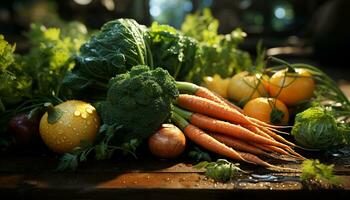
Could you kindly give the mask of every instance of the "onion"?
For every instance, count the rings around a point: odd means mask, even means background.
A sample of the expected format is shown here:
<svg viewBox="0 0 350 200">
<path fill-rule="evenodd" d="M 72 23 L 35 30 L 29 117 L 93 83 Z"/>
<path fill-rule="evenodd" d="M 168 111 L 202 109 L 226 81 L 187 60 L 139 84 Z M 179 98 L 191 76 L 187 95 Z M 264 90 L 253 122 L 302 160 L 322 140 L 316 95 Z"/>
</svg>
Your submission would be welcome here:
<svg viewBox="0 0 350 200">
<path fill-rule="evenodd" d="M 168 159 L 177 157 L 184 151 L 186 143 L 186 140 L 184 135 L 181 130 L 172 124 L 163 124 L 161 128 L 153 135 L 149 138 L 148 143 L 149 148 L 152 154 L 160 158 Z"/>
</svg>

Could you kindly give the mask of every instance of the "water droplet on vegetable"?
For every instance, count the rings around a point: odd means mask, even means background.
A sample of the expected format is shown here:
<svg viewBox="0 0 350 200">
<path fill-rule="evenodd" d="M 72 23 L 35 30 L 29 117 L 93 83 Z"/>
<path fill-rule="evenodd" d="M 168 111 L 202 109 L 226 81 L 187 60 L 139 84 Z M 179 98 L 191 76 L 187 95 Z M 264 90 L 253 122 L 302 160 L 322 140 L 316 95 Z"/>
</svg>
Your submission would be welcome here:
<svg viewBox="0 0 350 200">
<path fill-rule="evenodd" d="M 84 120 L 85 119 L 87 118 L 87 114 L 86 113 L 82 113 L 81 116 Z"/>
<path fill-rule="evenodd" d="M 80 111 L 76 110 L 74 113 L 75 116 L 80 116 L 81 112 L 80 114 Z"/>
<path fill-rule="evenodd" d="M 87 107 L 86 110 L 87 113 L 92 114 L 93 112 L 93 110 L 89 107 Z"/>
</svg>

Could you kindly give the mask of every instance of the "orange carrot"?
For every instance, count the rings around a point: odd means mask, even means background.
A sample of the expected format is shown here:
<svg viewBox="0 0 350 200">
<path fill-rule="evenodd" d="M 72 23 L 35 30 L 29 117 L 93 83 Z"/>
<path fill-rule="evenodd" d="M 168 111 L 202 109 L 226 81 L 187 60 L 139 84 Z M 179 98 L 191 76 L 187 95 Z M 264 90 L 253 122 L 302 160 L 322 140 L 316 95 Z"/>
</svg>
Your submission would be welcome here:
<svg viewBox="0 0 350 200">
<path fill-rule="evenodd" d="M 216 133 L 207 133 L 211 136 L 217 140 L 235 149 L 251 153 L 259 155 L 266 155 L 269 154 L 260 149 L 247 143 L 229 136 L 224 135 Z"/>
<path fill-rule="evenodd" d="M 297 146 L 293 143 L 287 140 L 281 136 L 275 133 L 267 128 L 262 128 L 264 132 L 271 136 L 272 137 L 276 140 L 289 145 L 294 147 Z"/>
<path fill-rule="evenodd" d="M 229 158 L 237 160 L 240 160 L 247 161 L 244 159 L 233 149 L 218 141 L 211 137 L 200 129 L 190 124 L 184 129 L 184 134 L 192 141 L 206 149 L 218 154 L 229 157 Z"/>
<path fill-rule="evenodd" d="M 268 124 L 255 118 L 251 117 L 248 116 L 249 119 L 253 122 L 259 125 L 264 127 L 277 129 L 280 128 L 290 128 L 293 126 L 286 126 L 276 125 Z"/>
<path fill-rule="evenodd" d="M 287 152 L 277 147 L 273 146 L 264 145 L 256 143 L 253 145 L 250 144 L 228 136 L 216 133 L 208 133 L 209 135 L 228 146 L 238 150 L 250 153 L 257 155 L 261 155 L 275 159 L 287 161 L 291 161 L 296 162 L 295 157 L 291 155 Z M 283 154 L 281 155 L 285 155 L 289 157 L 284 157 L 275 153 L 278 153 L 280 149 Z M 271 149 L 275 149 L 277 151 L 275 151 Z M 269 147 L 274 147 L 272 148 L 267 148 Z M 272 153 L 267 153 L 270 152 Z"/>
<path fill-rule="evenodd" d="M 278 146 L 284 148 L 288 148 L 288 146 L 286 145 L 273 140 L 271 140 L 256 134 L 245 128 L 241 126 L 237 125 L 224 121 L 219 120 L 197 113 L 192 113 L 179 108 L 175 106 L 174 107 L 174 111 L 179 114 L 186 119 L 190 121 L 190 123 L 202 129 L 206 129 L 207 130 L 224 134 L 237 138 L 241 139 L 245 141 L 261 143 L 265 144 Z"/>
<path fill-rule="evenodd" d="M 253 132 L 257 134 L 272 140 L 276 140 L 268 134 L 263 131 L 259 128 L 253 125 L 244 125 L 242 126 Z"/>
<path fill-rule="evenodd" d="M 234 104 L 218 94 L 209 90 L 209 92 L 212 92 L 214 96 L 215 96 L 219 99 L 221 100 L 222 104 L 225 104 L 231 108 L 236 110 L 243 114 L 244 114 L 244 110 L 238 106 Z M 211 96 L 207 95 L 207 98 L 210 99 L 210 97 Z M 214 98 L 210 100 L 216 101 L 214 99 Z M 218 103 L 220 103 L 219 100 Z"/>
<path fill-rule="evenodd" d="M 275 170 L 279 170 L 283 171 L 287 170 L 289 171 L 294 169 L 283 168 L 276 166 L 272 165 L 251 154 L 237 151 L 216 140 L 216 139 L 210 136 L 203 131 L 197 127 L 188 123 L 185 119 L 175 112 L 173 112 L 171 116 L 171 120 L 179 127 L 190 140 L 208 150 L 221 155 L 228 157 L 232 159 L 239 160 L 254 164 L 260 165 Z"/>
<path fill-rule="evenodd" d="M 292 172 L 300 172 L 300 170 L 296 169 L 286 168 L 277 166 L 270 164 L 269 163 L 262 160 L 258 157 L 249 153 L 239 152 L 238 152 L 244 159 L 258 164 L 259 165 L 263 166 L 267 168 L 269 168 L 273 170 L 282 171 L 287 172 L 285 171 Z"/>
<path fill-rule="evenodd" d="M 192 95 L 184 94 L 180 94 L 176 102 L 180 107 L 185 108 L 189 110 L 194 112 L 203 114 L 220 119 L 228 121 L 235 123 L 244 124 L 249 124 L 254 125 L 254 123 L 252 122 L 245 116 L 241 113 L 236 110 L 231 109 L 225 105 L 223 105 L 208 99 Z"/>
<path fill-rule="evenodd" d="M 239 160 L 249 162 L 242 158 L 234 149 L 229 147 L 210 136 L 200 129 L 193 125 L 188 123 L 187 121 L 177 114 L 173 112 L 171 118 L 174 123 L 184 132 L 185 136 L 198 145 L 208 150 L 221 155 L 226 156 L 230 158 L 235 160 Z"/>
<path fill-rule="evenodd" d="M 197 86 L 194 95 L 211 100 L 220 104 L 225 105 L 226 105 L 232 109 L 236 110 L 241 113 L 245 115 L 244 110 L 234 104 L 218 94 L 213 91 L 211 91 L 205 87 Z M 274 125 L 268 124 L 255 118 L 254 118 L 247 116 L 246 117 L 248 118 L 253 122 L 260 126 L 272 128 L 290 128 L 290 126 L 284 126 Z"/>
<path fill-rule="evenodd" d="M 278 147 L 270 145 L 266 145 L 252 142 L 250 142 L 250 144 L 256 147 L 264 150 L 265 151 L 271 152 L 275 152 L 279 153 L 283 155 L 289 155 L 291 154 L 286 151 Z"/>
</svg>

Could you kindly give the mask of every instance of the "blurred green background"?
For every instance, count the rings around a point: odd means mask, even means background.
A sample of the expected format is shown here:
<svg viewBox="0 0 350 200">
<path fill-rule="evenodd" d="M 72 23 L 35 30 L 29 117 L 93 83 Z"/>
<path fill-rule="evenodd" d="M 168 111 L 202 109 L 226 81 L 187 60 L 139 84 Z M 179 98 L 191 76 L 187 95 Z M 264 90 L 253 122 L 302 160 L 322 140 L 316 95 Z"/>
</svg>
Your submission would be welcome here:
<svg viewBox="0 0 350 200">
<path fill-rule="evenodd" d="M 350 71 L 347 57 L 350 50 L 350 1 L 346 0 L 170 0 L 62 0 L 58 1 L 48 0 L 9 0 L 0 2 L 0 34 L 4 34 L 6 39 L 12 43 L 16 43 L 18 53 L 23 53 L 27 51 L 28 45 L 25 34 L 32 22 L 40 22 L 50 26 L 54 26 L 62 21 L 69 21 L 76 20 L 84 23 L 89 30 L 99 29 L 105 22 L 117 18 L 135 18 L 140 24 L 150 25 L 153 20 L 179 28 L 186 15 L 207 7 L 211 8 L 213 15 L 220 20 L 219 33 L 228 33 L 239 26 L 249 35 L 240 48 L 248 51 L 254 56 L 257 42 L 261 39 L 267 50 L 268 55 L 277 55 L 292 62 L 304 62 L 321 66 L 335 78 L 350 80 Z"/>
</svg>

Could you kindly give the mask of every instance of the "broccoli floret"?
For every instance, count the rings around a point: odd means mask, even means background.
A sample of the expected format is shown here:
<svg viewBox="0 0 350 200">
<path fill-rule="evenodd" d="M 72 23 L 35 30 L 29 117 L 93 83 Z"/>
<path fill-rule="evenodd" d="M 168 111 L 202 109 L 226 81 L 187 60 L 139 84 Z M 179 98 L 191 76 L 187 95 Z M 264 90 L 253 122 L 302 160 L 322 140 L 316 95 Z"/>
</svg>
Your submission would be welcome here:
<svg viewBox="0 0 350 200">
<path fill-rule="evenodd" d="M 167 71 L 160 68 L 150 70 L 148 66 L 141 65 L 135 66 L 128 72 L 116 76 L 110 80 L 107 95 L 107 99 L 99 105 L 100 113 L 103 122 L 108 125 L 119 126 L 123 127 L 116 132 L 119 142 L 126 142 L 132 139 L 137 139 L 141 141 L 147 138 L 159 128 L 169 117 L 171 112 L 172 100 L 176 98 L 179 93 L 176 87 L 175 81 L 173 77 L 171 77 Z"/>
</svg>

